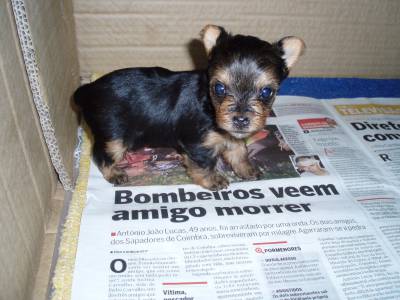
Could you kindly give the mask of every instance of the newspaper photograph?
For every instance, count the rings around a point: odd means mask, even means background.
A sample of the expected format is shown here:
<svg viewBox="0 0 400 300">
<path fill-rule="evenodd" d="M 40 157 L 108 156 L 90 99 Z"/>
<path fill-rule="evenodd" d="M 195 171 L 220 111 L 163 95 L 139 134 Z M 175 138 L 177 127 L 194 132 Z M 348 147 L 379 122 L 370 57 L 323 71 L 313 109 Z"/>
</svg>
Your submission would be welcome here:
<svg viewBox="0 0 400 300">
<path fill-rule="evenodd" d="M 305 97 L 281 96 L 274 102 L 273 113 L 264 129 L 246 141 L 251 163 L 259 168 L 263 175 L 256 181 L 241 182 L 221 160 L 217 168 L 229 177 L 231 183 L 226 190 L 209 191 L 191 183 L 185 174 L 180 155 L 171 149 L 145 149 L 127 154 L 122 165 L 131 179 L 129 185 L 115 186 L 105 181 L 95 164 L 91 163 L 86 203 L 82 218 L 73 282 L 72 299 L 148 300 L 253 299 L 301 300 L 324 299 L 400 299 L 400 190 L 398 186 L 400 169 L 400 99 L 351 99 L 319 100 Z"/>
</svg>

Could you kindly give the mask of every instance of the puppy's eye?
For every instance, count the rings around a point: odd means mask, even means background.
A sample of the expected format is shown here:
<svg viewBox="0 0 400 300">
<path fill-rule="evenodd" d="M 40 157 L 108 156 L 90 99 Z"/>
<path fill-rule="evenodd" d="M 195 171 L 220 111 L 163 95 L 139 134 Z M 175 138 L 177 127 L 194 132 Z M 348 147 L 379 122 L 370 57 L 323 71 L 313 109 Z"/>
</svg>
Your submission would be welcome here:
<svg viewBox="0 0 400 300">
<path fill-rule="evenodd" d="M 272 95 L 273 95 L 273 91 L 272 89 L 268 87 L 265 87 L 261 89 L 260 94 L 260 99 L 263 100 L 269 100 Z"/>
<path fill-rule="evenodd" d="M 226 91 L 225 86 L 221 83 L 216 83 L 214 87 L 214 91 L 216 95 L 216 96 L 221 97 L 225 95 Z"/>
</svg>

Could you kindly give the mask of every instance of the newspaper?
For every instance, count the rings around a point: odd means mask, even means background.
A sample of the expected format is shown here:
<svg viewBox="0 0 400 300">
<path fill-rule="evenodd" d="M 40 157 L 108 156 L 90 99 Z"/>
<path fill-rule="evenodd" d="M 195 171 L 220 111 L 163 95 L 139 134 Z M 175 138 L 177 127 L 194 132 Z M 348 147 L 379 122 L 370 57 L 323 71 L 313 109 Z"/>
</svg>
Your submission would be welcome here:
<svg viewBox="0 0 400 300">
<path fill-rule="evenodd" d="M 222 161 L 217 165 L 232 181 L 227 190 L 212 192 L 192 184 L 186 176 L 178 155 L 171 149 L 145 149 L 129 154 L 121 164 L 132 179 L 129 186 L 113 186 L 104 180 L 95 165 L 91 163 L 86 205 L 82 218 L 71 299 L 121 300 L 136 299 L 188 300 L 213 299 L 266 299 L 289 300 L 334 299 L 400 299 L 400 159 L 400 99 L 352 99 L 322 100 L 300 97 L 280 96 L 275 102 L 273 112 L 264 130 L 247 140 L 250 159 L 264 174 L 260 181 L 241 182 Z"/>
</svg>

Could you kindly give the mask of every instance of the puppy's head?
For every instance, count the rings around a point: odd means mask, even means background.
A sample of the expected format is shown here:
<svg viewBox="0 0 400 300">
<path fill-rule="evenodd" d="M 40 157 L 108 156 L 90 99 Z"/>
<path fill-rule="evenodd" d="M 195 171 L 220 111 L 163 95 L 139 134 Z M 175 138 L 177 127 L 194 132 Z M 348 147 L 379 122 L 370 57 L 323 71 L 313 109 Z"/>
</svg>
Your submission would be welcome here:
<svg viewBox="0 0 400 300">
<path fill-rule="evenodd" d="M 218 126 L 234 137 L 240 139 L 247 137 L 263 128 L 280 84 L 287 76 L 290 70 L 304 51 L 305 45 L 301 39 L 296 37 L 286 37 L 273 44 L 267 42 L 252 36 L 234 35 L 229 34 L 221 27 L 213 25 L 207 25 L 201 32 L 201 37 L 209 58 L 208 76 L 209 75 L 210 96 L 216 112 L 216 121 Z"/>
</svg>

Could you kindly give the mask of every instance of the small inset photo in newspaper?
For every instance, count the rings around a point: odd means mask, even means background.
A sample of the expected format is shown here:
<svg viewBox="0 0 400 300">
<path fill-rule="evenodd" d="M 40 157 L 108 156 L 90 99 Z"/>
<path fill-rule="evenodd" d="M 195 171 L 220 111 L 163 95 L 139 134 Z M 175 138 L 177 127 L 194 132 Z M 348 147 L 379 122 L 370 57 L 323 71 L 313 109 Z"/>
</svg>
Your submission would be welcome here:
<svg viewBox="0 0 400 300">
<path fill-rule="evenodd" d="M 315 118 L 299 119 L 298 122 L 304 133 L 308 133 L 311 131 L 316 131 L 327 130 L 335 128 L 338 126 L 337 122 L 332 118 L 326 117 L 322 117 L 324 118 Z"/>
<path fill-rule="evenodd" d="M 149 185 L 186 184 L 193 182 L 188 177 L 184 168 L 181 155 L 171 148 L 143 148 L 133 152 L 128 152 L 123 160 L 118 165 L 125 170 L 129 177 L 129 181 L 126 185 L 132 185 L 136 186 Z M 262 172 L 260 179 L 292 178 L 300 176 L 294 167 L 290 157 L 295 154 L 289 145 L 286 141 L 276 125 L 266 125 L 263 129 L 247 139 L 246 142 L 250 162 Z M 221 171 L 232 182 L 242 181 L 242 179 L 236 176 L 228 164 L 225 164 L 221 158 L 217 164 L 217 169 Z"/>
<path fill-rule="evenodd" d="M 276 125 L 266 125 L 263 130 L 260 131 L 247 139 L 246 142 L 250 162 L 256 167 L 259 168 L 262 173 L 261 179 L 291 178 L 298 177 L 298 175 L 291 162 L 291 156 L 295 154 Z"/>
<path fill-rule="evenodd" d="M 329 173 L 325 168 L 321 160 L 318 155 L 296 155 L 298 156 L 292 155 L 291 158 L 293 164 L 296 170 L 301 177 L 316 176 L 322 176 L 329 175 Z"/>
<path fill-rule="evenodd" d="M 128 152 L 125 156 L 124 160 L 118 165 L 123 168 L 129 177 L 129 183 L 126 185 L 133 185 L 137 186 L 144 185 L 157 185 L 182 184 L 191 183 L 190 179 L 187 176 L 183 166 L 181 155 L 171 148 L 148 148 L 146 147 L 133 152 Z"/>
</svg>

